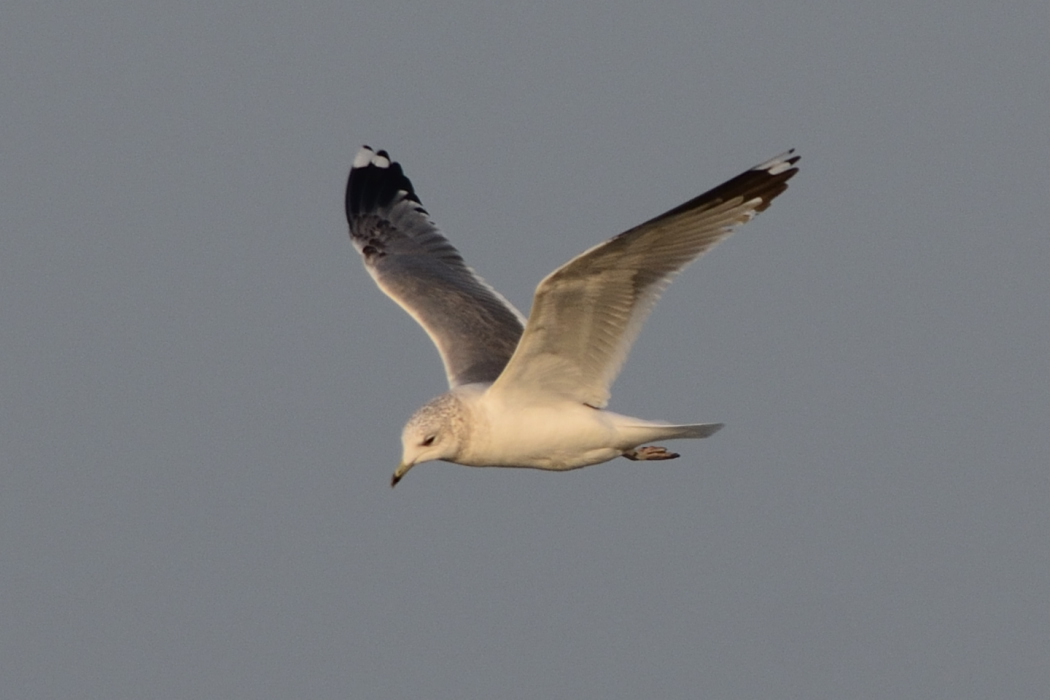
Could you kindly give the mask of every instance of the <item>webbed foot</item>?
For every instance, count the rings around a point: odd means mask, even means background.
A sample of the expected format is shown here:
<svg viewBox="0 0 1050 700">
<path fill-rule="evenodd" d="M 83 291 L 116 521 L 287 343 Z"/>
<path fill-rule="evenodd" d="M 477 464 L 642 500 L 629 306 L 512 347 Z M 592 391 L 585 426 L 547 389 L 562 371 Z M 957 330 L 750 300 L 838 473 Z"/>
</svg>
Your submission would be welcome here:
<svg viewBox="0 0 1050 700">
<path fill-rule="evenodd" d="M 669 452 L 665 447 L 655 446 L 643 446 L 631 450 L 625 451 L 622 456 L 633 461 L 654 461 L 674 459 L 680 457 L 679 453 Z"/>
</svg>

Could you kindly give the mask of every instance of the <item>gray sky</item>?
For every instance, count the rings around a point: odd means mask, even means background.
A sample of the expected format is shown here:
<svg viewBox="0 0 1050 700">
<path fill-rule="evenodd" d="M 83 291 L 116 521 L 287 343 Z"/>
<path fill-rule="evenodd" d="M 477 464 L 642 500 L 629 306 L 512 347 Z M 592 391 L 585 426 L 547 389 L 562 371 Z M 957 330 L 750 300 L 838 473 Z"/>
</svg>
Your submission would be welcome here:
<svg viewBox="0 0 1050 700">
<path fill-rule="evenodd" d="M 1050 13 L 1036 0 L 1007 3 L 517 3 L 294 3 L 252 5 L 8 2 L 0 12 L 0 397 L 0 694 L 14 698 L 1045 698 L 1050 682 L 1050 235 Z M 611 409 L 655 419 L 727 422 L 710 441 L 674 443 L 684 457 L 664 464 L 618 461 L 565 474 L 423 465 L 390 491 L 403 420 L 445 386 L 440 362 L 424 333 L 371 283 L 346 236 L 341 191 L 359 144 L 388 149 L 412 178 L 425 206 L 473 266 L 524 311 L 536 282 L 571 256 L 792 146 L 802 153 L 801 172 L 773 207 L 680 277 L 657 307 L 615 388 Z"/>
</svg>

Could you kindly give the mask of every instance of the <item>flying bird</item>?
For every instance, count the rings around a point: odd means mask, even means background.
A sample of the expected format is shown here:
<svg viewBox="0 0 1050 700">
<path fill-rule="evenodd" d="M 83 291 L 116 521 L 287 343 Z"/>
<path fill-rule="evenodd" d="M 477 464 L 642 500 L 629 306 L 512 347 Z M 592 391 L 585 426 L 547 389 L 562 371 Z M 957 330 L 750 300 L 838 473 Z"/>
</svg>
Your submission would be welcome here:
<svg viewBox="0 0 1050 700">
<path fill-rule="evenodd" d="M 415 464 L 439 460 L 470 466 L 508 467 L 566 471 L 621 458 L 662 461 L 680 456 L 650 442 L 687 438 L 706 438 L 724 424 L 673 424 L 625 416 L 606 410 L 612 385 L 656 300 L 676 274 L 771 204 L 797 172 L 798 157 L 792 149 L 745 172 L 671 210 L 595 246 L 562 265 L 538 284 L 528 319 L 465 264 L 459 252 L 436 227 L 399 164 L 384 151 L 363 147 L 356 153 L 348 179 L 345 204 L 351 240 L 376 284 L 422 326 L 440 351 L 450 389 L 418 409 L 402 429 L 402 458 L 390 481 L 394 487 Z"/>
</svg>

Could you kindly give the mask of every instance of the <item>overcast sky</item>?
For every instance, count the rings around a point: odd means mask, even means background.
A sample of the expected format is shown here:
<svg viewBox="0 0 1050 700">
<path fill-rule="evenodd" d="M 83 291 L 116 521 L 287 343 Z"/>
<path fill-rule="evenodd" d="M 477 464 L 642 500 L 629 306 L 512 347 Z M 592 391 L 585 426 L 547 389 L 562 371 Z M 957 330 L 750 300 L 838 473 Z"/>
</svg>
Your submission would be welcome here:
<svg viewBox="0 0 1050 700">
<path fill-rule="evenodd" d="M 15 698 L 609 698 L 1041 698 L 1050 686 L 1050 22 L 1045 2 L 368 3 L 254 3 L 8 2 L 0 13 L 0 696 Z M 614 389 L 612 410 L 659 420 L 726 422 L 712 439 L 668 444 L 683 455 L 673 462 L 614 462 L 564 474 L 423 464 L 390 490 L 403 421 L 445 385 L 440 361 L 423 330 L 376 289 L 349 242 L 341 203 L 346 173 L 362 142 L 399 159 L 430 213 L 474 268 L 525 312 L 537 281 L 573 255 L 793 146 L 801 152 L 800 173 L 771 208 L 679 277 L 656 308 Z"/>
</svg>

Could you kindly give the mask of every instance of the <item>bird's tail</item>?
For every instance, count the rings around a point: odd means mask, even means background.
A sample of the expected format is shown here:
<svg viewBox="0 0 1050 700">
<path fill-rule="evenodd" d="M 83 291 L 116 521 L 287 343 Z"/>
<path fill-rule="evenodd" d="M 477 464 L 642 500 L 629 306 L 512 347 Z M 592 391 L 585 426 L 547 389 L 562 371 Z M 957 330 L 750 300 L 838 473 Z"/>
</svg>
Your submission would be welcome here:
<svg viewBox="0 0 1050 700">
<path fill-rule="evenodd" d="M 708 437 L 724 427 L 724 423 L 711 423 L 709 424 L 700 424 L 668 425 L 660 427 L 665 433 L 653 439 L 698 439 Z"/>
<path fill-rule="evenodd" d="M 630 418 L 631 422 L 621 423 L 618 427 L 618 433 L 627 447 L 634 447 L 649 442 L 673 439 L 693 439 L 706 438 L 724 427 L 723 423 L 703 424 L 669 424 L 657 422 L 641 421 Z"/>
</svg>

